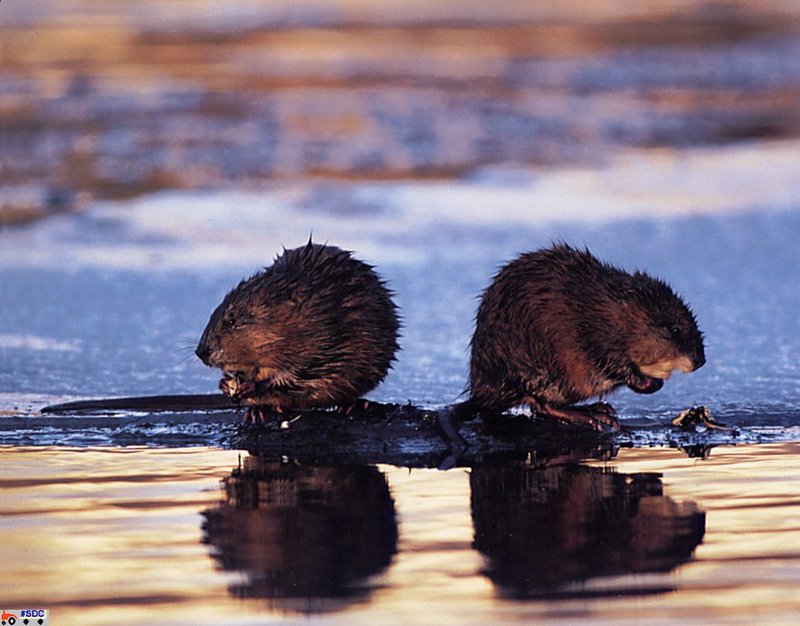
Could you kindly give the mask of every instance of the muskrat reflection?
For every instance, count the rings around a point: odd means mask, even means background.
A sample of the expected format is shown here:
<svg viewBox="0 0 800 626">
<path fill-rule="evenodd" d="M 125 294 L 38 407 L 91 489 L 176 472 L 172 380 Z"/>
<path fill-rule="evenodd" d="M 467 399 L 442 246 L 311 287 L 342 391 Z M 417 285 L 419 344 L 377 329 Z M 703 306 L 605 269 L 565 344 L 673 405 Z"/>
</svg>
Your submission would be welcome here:
<svg viewBox="0 0 800 626">
<path fill-rule="evenodd" d="M 474 547 L 487 557 L 487 575 L 499 588 L 500 593 L 520 597 L 577 591 L 568 584 L 596 577 L 635 573 L 668 571 L 687 560 L 704 536 L 705 516 L 693 502 L 677 502 L 663 495 L 663 485 L 658 474 L 624 474 L 601 468 L 573 464 L 549 467 L 512 466 L 476 469 L 471 474 L 471 504 L 475 535 Z"/>
<path fill-rule="evenodd" d="M 370 591 L 366 578 L 379 572 L 389 564 L 396 550 L 397 530 L 394 506 L 384 475 L 373 466 L 316 467 L 271 461 L 251 456 L 223 482 L 224 500 L 218 507 L 205 511 L 205 542 L 214 547 L 213 556 L 223 568 L 243 573 L 242 581 L 230 586 L 234 596 L 270 598 L 284 608 L 311 611 L 336 609 L 342 603 L 366 597 Z"/>
</svg>

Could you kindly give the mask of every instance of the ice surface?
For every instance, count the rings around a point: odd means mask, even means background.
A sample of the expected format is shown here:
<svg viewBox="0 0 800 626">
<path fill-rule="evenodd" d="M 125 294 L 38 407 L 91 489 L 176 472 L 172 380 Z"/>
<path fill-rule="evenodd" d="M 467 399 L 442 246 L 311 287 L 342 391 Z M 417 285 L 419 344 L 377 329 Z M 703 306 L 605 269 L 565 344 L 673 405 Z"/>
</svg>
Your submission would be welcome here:
<svg viewBox="0 0 800 626">
<path fill-rule="evenodd" d="M 559 239 L 590 248 L 597 256 L 631 270 L 640 268 L 667 280 L 693 307 L 707 339 L 707 365 L 692 375 L 675 375 L 657 395 L 640 397 L 625 390 L 612 398 L 623 417 L 667 418 L 692 405 L 707 404 L 721 420 L 732 417 L 778 423 L 797 418 L 800 407 L 800 340 L 798 278 L 800 263 L 800 151 L 794 142 L 711 149 L 626 155 L 601 170 L 525 171 L 495 168 L 466 179 L 432 183 L 311 183 L 246 193 L 161 193 L 129 202 L 97 205 L 81 215 L 57 217 L 28 229 L 5 231 L 2 236 L 1 386 L 6 406 L 15 395 L 101 397 L 116 395 L 214 391 L 219 373 L 200 365 L 192 351 L 211 311 L 236 282 L 270 263 L 283 247 L 302 245 L 309 237 L 354 250 L 360 258 L 374 264 L 396 292 L 404 321 L 402 351 L 392 373 L 373 395 L 376 399 L 438 406 L 454 401 L 465 386 L 468 343 L 477 299 L 499 266 L 519 253 Z"/>
</svg>

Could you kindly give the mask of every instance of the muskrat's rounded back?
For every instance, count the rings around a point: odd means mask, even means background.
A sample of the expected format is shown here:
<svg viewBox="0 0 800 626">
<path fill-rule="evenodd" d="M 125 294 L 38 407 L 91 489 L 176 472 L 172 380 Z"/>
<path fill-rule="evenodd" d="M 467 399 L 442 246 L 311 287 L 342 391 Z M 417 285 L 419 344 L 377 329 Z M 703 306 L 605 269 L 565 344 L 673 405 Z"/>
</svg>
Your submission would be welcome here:
<svg viewBox="0 0 800 626">
<path fill-rule="evenodd" d="M 270 267 L 242 282 L 227 295 L 211 316 L 196 352 L 204 362 L 244 381 L 256 390 L 242 400 L 247 404 L 265 406 L 276 409 L 333 407 L 348 405 L 378 385 L 386 376 L 398 349 L 399 319 L 391 293 L 372 267 L 354 258 L 351 253 L 333 246 L 314 244 L 310 242 L 304 247 L 283 251 Z"/>
<path fill-rule="evenodd" d="M 477 313 L 471 347 L 469 392 L 475 406 L 500 411 L 524 403 L 534 406 L 566 406 L 596 396 L 603 396 L 623 384 L 640 393 L 656 392 L 673 370 L 691 371 L 705 363 L 702 335 L 689 308 L 666 283 L 641 272 L 629 273 L 598 260 L 586 250 L 580 251 L 563 243 L 549 248 L 523 254 L 502 268 L 484 293 Z"/>
</svg>

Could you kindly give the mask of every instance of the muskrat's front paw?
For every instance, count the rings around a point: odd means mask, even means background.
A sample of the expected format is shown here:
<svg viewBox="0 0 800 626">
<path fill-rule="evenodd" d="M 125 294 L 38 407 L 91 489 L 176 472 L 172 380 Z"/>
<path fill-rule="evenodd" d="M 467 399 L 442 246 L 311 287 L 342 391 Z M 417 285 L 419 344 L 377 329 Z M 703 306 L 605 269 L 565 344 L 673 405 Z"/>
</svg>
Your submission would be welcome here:
<svg viewBox="0 0 800 626">
<path fill-rule="evenodd" d="M 225 372 L 222 379 L 218 382 L 218 387 L 222 393 L 232 399 L 236 397 L 237 391 L 240 384 L 239 378 L 237 374 Z"/>
<path fill-rule="evenodd" d="M 237 373 L 226 373 L 219 383 L 219 389 L 228 397 L 235 401 L 255 395 L 256 391 L 256 385 L 253 381 L 244 380 L 241 374 Z"/>
<path fill-rule="evenodd" d="M 661 379 L 652 377 L 636 372 L 629 374 L 626 384 L 633 392 L 643 394 L 650 394 L 654 393 L 662 388 L 665 382 Z"/>
</svg>

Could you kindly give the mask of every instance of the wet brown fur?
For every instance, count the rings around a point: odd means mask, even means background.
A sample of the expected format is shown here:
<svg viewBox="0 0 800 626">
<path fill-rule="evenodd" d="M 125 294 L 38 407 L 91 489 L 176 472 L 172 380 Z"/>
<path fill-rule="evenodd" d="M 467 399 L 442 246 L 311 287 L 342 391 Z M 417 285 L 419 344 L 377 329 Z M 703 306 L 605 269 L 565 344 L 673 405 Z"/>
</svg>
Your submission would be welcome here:
<svg viewBox="0 0 800 626">
<path fill-rule="evenodd" d="M 211 316 L 196 350 L 198 356 L 205 364 L 235 375 L 249 392 L 238 398 L 244 404 L 278 410 L 341 407 L 349 407 L 383 380 L 391 366 L 398 347 L 399 321 L 392 294 L 370 266 L 354 258 L 351 252 L 310 242 L 304 247 L 284 251 L 269 268 L 242 282 L 227 295 Z M 229 389 L 224 378 L 220 386 L 236 397 L 236 385 Z"/>
<path fill-rule="evenodd" d="M 692 371 L 705 363 L 703 339 L 690 308 L 665 283 L 642 272 L 629 273 L 599 261 L 586 250 L 581 251 L 561 243 L 548 248 L 522 255 L 501 269 L 483 295 L 477 315 L 471 349 L 469 393 L 471 406 L 483 412 L 499 412 L 521 404 L 530 404 L 535 411 L 573 421 L 574 414 L 561 409 L 593 397 L 602 397 L 625 384 L 640 394 L 658 391 L 672 370 Z M 613 408 L 604 404 L 600 409 L 613 415 Z"/>
</svg>

